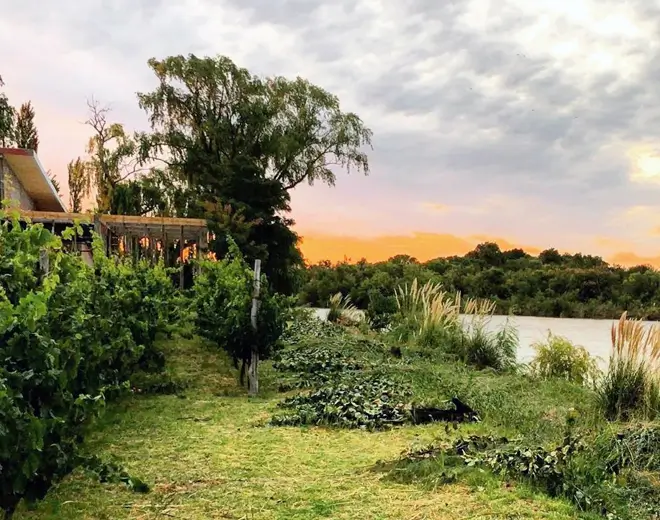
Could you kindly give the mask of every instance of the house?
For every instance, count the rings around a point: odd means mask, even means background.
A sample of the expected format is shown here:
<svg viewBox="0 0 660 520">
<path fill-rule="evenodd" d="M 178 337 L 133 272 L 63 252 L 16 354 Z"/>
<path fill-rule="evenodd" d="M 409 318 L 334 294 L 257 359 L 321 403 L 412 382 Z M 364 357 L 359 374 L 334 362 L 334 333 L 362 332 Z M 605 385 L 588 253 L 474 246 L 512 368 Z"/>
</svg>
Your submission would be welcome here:
<svg viewBox="0 0 660 520">
<path fill-rule="evenodd" d="M 198 253 L 207 246 L 209 233 L 206 220 L 198 219 L 121 215 L 69 213 L 34 151 L 15 148 L 0 148 L 0 201 L 10 200 L 12 205 L 17 205 L 23 218 L 42 224 L 56 234 L 77 222 L 82 224 L 85 231 L 83 237 L 77 238 L 75 243 L 67 244 L 71 249 L 79 251 L 86 261 L 91 262 L 91 231 L 93 230 L 103 238 L 108 255 L 111 251 L 152 259 L 163 258 L 168 264 L 168 254 L 173 248 L 177 250 L 180 269 L 180 285 L 183 287 L 185 252 L 193 249 Z"/>
<path fill-rule="evenodd" d="M 0 200 L 7 200 L 16 201 L 21 210 L 58 212 L 65 213 L 66 208 L 49 177 L 40 162 L 35 152 L 31 150 L 12 148 L 0 148 Z"/>
</svg>

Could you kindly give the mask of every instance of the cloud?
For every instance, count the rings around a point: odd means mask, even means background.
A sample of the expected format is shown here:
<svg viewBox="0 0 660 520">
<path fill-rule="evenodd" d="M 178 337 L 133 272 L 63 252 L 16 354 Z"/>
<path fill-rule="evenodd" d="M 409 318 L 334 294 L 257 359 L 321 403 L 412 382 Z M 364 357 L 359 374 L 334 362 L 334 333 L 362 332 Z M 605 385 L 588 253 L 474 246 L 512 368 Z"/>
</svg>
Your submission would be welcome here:
<svg viewBox="0 0 660 520">
<path fill-rule="evenodd" d="M 452 210 L 452 208 L 446 204 L 425 202 L 421 204 L 422 209 L 434 213 L 444 213 Z"/>
<path fill-rule="evenodd" d="M 543 242 L 570 249 L 588 247 L 596 236 L 622 240 L 630 237 L 621 215 L 632 206 L 654 207 L 660 195 L 658 147 L 660 142 L 660 48 L 659 4 L 645 0 L 575 0 L 571 2 L 508 0 L 493 2 L 488 0 L 383 2 L 375 0 L 200 0 L 116 2 L 63 0 L 53 7 L 36 0 L 0 0 L 0 68 L 13 104 L 32 99 L 41 135 L 41 160 L 63 180 L 67 162 L 84 152 L 85 99 L 93 94 L 114 106 L 113 116 L 133 130 L 147 127 L 134 93 L 151 89 L 156 83 L 146 65 L 147 58 L 194 52 L 201 55 L 225 54 L 258 74 L 301 75 L 339 95 L 343 108 L 356 111 L 375 132 L 371 177 L 341 176 L 334 192 L 301 189 L 294 196 L 294 215 L 302 226 L 323 229 L 342 220 L 348 232 L 352 222 L 361 221 L 360 233 L 401 234 L 414 230 L 461 235 L 517 236 L 525 243 Z M 635 242 L 650 250 L 654 245 L 648 232 L 658 221 L 636 230 Z M 420 204 L 441 200 L 451 211 L 419 212 Z"/>
<path fill-rule="evenodd" d="M 641 256 L 632 252 L 619 252 L 608 258 L 609 262 L 613 264 L 628 267 L 643 265 L 651 266 L 656 268 L 660 268 L 660 256 Z"/>
</svg>

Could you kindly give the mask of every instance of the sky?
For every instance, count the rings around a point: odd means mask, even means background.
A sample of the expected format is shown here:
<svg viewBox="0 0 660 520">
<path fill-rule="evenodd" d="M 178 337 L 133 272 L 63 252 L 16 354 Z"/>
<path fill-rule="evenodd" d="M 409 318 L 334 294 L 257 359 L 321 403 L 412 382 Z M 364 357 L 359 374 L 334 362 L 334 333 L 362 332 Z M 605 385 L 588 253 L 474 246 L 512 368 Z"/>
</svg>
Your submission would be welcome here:
<svg viewBox="0 0 660 520">
<path fill-rule="evenodd" d="M 356 112 L 374 132 L 369 175 L 339 173 L 336 187 L 297 187 L 292 202 L 296 229 L 303 237 L 302 249 L 308 260 L 384 259 L 395 254 L 411 254 L 421 260 L 466 252 L 482 241 L 495 240 L 503 247 L 523 247 L 534 253 L 551 246 L 563 251 L 595 254 L 624 265 L 647 263 L 660 266 L 660 26 L 659 0 L 442 0 L 75 0 L 58 0 L 57 5 L 41 0 L 0 0 L 0 73 L 6 84 L 4 91 L 14 106 L 31 99 L 36 111 L 41 162 L 66 184 L 66 164 L 83 153 L 88 136 L 86 100 L 92 97 L 112 107 L 112 118 L 130 130 L 147 130 L 146 116 L 138 107 L 136 93 L 151 91 L 157 84 L 146 63 L 148 58 L 182 54 L 225 55 L 258 75 L 302 76 L 339 96 L 343 110 Z"/>
</svg>

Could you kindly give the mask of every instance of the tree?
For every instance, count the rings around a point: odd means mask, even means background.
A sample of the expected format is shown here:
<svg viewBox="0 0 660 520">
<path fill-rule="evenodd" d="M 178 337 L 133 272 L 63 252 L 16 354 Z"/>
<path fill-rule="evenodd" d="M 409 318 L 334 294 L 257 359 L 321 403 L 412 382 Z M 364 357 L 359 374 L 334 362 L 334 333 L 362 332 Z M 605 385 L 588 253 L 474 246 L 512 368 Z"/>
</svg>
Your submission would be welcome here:
<svg viewBox="0 0 660 520">
<path fill-rule="evenodd" d="M 39 142 L 38 133 L 34 121 L 35 113 L 30 101 L 21 105 L 16 118 L 15 131 L 15 142 L 17 147 L 27 149 L 33 150 L 37 153 Z"/>
<path fill-rule="evenodd" d="M 61 189 L 59 181 L 55 176 L 55 175 L 50 172 L 50 169 L 48 172 L 48 176 L 57 194 L 61 196 Z"/>
<path fill-rule="evenodd" d="M 82 212 L 82 202 L 83 198 L 89 195 L 91 190 L 90 180 L 90 176 L 87 170 L 88 164 L 79 157 L 75 161 L 71 161 L 67 166 L 68 176 L 68 183 L 70 199 L 70 211 L 74 213 L 78 213 Z"/>
<path fill-rule="evenodd" d="M 333 167 L 368 172 L 368 160 L 361 147 L 370 144 L 371 132 L 355 114 L 341 112 L 337 97 L 299 78 L 293 81 L 282 78 L 262 79 L 237 66 L 227 57 L 201 58 L 192 55 L 170 57 L 163 60 L 150 59 L 149 64 L 160 84 L 154 92 L 138 94 L 140 105 L 148 114 L 153 131 L 140 137 L 141 158 L 144 162 L 158 160 L 165 162 L 178 198 L 174 210 L 179 216 L 207 217 L 217 237 L 224 237 L 227 232 L 216 217 L 230 207 L 233 215 L 240 215 L 249 226 L 247 236 L 238 243 L 249 262 L 259 257 L 264 263 L 264 270 L 273 284 L 283 291 L 293 284 L 291 274 L 303 261 L 297 246 L 298 238 L 291 229 L 292 221 L 282 216 L 289 211 L 290 190 L 304 182 L 312 184 L 317 180 L 332 185 L 336 182 Z M 227 253 L 227 243 L 221 238 L 212 245 L 217 255 Z"/>
<path fill-rule="evenodd" d="M 4 93 L 0 93 L 0 146 L 4 147 L 11 146 L 14 140 L 15 109 L 10 105 L 7 97 Z M 5 86 L 2 78 L 0 75 L 0 87 Z"/>
<path fill-rule="evenodd" d="M 126 133 L 122 125 L 118 123 L 109 123 L 107 117 L 110 110 L 108 107 L 102 107 L 97 101 L 92 99 L 88 104 L 90 116 L 85 123 L 93 129 L 93 135 L 90 139 L 86 150 L 90 157 L 87 163 L 86 171 L 90 178 L 89 183 L 96 191 L 97 210 L 102 213 L 110 213 L 115 190 L 118 184 L 141 171 L 136 166 L 135 156 L 136 148 L 135 143 Z"/>
</svg>

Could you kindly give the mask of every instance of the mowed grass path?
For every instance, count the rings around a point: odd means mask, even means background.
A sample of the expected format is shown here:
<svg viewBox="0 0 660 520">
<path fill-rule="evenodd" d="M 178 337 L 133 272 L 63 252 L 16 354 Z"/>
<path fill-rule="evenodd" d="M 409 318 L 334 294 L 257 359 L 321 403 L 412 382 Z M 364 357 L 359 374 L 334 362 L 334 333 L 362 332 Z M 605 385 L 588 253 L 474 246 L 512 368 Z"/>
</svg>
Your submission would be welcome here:
<svg viewBox="0 0 660 520">
<path fill-rule="evenodd" d="M 392 460 L 413 443 L 424 443 L 444 434 L 444 425 L 400 428 L 381 433 L 317 428 L 275 428 L 265 425 L 279 398 L 275 395 L 250 401 L 244 396 L 226 362 L 195 341 L 179 340 L 169 348 L 175 353 L 170 370 L 191 378 L 194 384 L 183 397 L 173 396 L 138 396 L 112 408 L 97 427 L 89 442 L 89 448 L 105 457 L 117 457 L 133 476 L 141 477 L 152 486 L 152 491 L 144 495 L 132 492 L 121 485 L 102 484 L 77 471 L 49 493 L 48 497 L 31 512 L 23 507 L 15 516 L 16 520 L 59 519 L 269 519 L 465 519 L 578 518 L 573 506 L 488 477 L 477 486 L 448 485 L 432 490 L 392 482 L 373 469 L 378 461 Z M 262 373 L 266 383 L 272 375 L 266 368 Z"/>
</svg>

